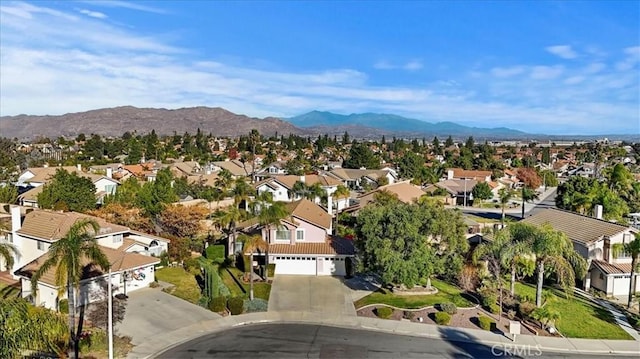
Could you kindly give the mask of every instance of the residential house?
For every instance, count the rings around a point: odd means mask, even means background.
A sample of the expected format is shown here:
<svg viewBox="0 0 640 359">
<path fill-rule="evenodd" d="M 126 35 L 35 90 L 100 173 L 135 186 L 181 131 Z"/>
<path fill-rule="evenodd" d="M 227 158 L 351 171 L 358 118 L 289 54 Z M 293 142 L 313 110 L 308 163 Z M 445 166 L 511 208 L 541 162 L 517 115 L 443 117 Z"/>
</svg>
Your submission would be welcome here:
<svg viewBox="0 0 640 359">
<path fill-rule="evenodd" d="M 246 177 L 250 177 L 252 175 L 253 167 L 250 161 L 244 163 L 238 160 L 227 160 L 225 161 L 216 161 L 212 163 L 212 171 L 219 171 L 223 169 L 228 170 L 234 178 Z"/>
<path fill-rule="evenodd" d="M 270 192 L 274 201 L 292 202 L 301 199 L 302 196 L 291 193 L 296 182 L 302 182 L 309 186 L 317 184 L 324 190 L 328 198 L 327 203 L 327 210 L 330 214 L 334 212 L 334 204 L 338 212 L 348 206 L 349 202 L 348 198 L 332 198 L 332 194 L 336 191 L 341 182 L 333 177 L 323 174 L 316 175 L 304 175 L 300 176 L 290 175 L 272 176 L 256 184 L 255 187 L 258 193 L 266 192 Z M 313 203 L 320 204 L 321 198 L 315 198 Z"/>
<path fill-rule="evenodd" d="M 396 182 L 398 178 L 397 174 L 390 169 L 375 170 L 359 169 L 336 168 L 326 172 L 327 175 L 339 180 L 348 188 L 355 189 L 359 189 L 367 185 L 374 188 L 379 186 L 382 178 L 386 178 L 385 184 L 392 184 Z"/>
<path fill-rule="evenodd" d="M 256 180 L 261 181 L 266 179 L 271 176 L 286 175 L 287 173 L 285 169 L 286 162 L 282 161 L 276 161 L 265 167 L 260 169 L 256 173 Z"/>
<path fill-rule="evenodd" d="M 418 200 L 421 197 L 427 193 L 418 186 L 412 184 L 408 181 L 405 181 L 378 187 L 377 189 L 370 191 L 361 195 L 357 198 L 359 202 L 359 207 L 362 208 L 375 200 L 376 195 L 384 191 L 396 196 L 401 202 L 407 203 L 411 203 Z"/>
<path fill-rule="evenodd" d="M 473 202 L 473 197 L 472 193 L 473 189 L 478 182 L 473 179 L 448 179 L 446 180 L 442 180 L 425 188 L 425 192 L 430 193 L 440 192 L 444 191 L 448 194 L 443 198 L 446 205 L 471 205 Z"/>
<path fill-rule="evenodd" d="M 24 171 L 19 177 L 18 182 L 18 186 L 28 186 L 32 188 L 22 193 L 18 198 L 21 205 L 37 208 L 37 195 L 42 192 L 43 186 L 50 181 L 58 169 L 66 170 L 67 172 L 74 173 L 81 177 L 90 178 L 96 189 L 96 204 L 102 204 L 105 196 L 115 194 L 117 187 L 120 183 L 112 177 L 112 171 L 107 170 L 106 175 L 96 174 L 81 171 L 80 165 L 77 167 L 53 167 L 31 168 Z"/>
<path fill-rule="evenodd" d="M 492 171 L 474 170 L 466 170 L 459 168 L 448 168 L 446 174 L 446 179 L 449 180 L 453 179 L 456 180 L 474 180 L 478 182 L 491 182 Z"/>
<path fill-rule="evenodd" d="M 566 234 L 573 243 L 574 249 L 588 261 L 588 273 L 583 279 L 584 289 L 587 290 L 592 287 L 603 292 L 608 296 L 625 296 L 629 293 L 631 265 L 631 257 L 626 253 L 622 253 L 619 257 L 615 257 L 612 249 L 615 244 L 627 243 L 633 240 L 635 235 L 639 230 L 634 228 L 575 213 L 557 209 L 546 209 L 523 220 L 524 223 L 540 226 L 547 224 L 553 228 Z M 635 292 L 640 290 L 638 277 L 640 273 L 636 272 L 636 285 Z"/>
<path fill-rule="evenodd" d="M 331 275 L 342 276 L 346 275 L 354 256 L 354 248 L 352 242 L 346 239 L 332 235 L 332 216 L 325 211 L 322 207 L 306 199 L 302 199 L 287 204 L 288 216 L 275 226 L 265 226 L 258 228 L 262 236 L 268 244 L 268 251 L 264 253 L 254 253 L 254 257 L 268 255 L 268 262 L 275 264 L 275 274 L 312 275 Z M 245 223 L 238 227 L 248 227 Z"/>
<path fill-rule="evenodd" d="M 114 293 L 126 293 L 148 286 L 154 279 L 154 266 L 160 262 L 158 255 L 168 250 L 169 240 L 139 232 L 133 231 L 126 227 L 107 222 L 99 218 L 73 212 L 60 212 L 32 209 L 16 206 L 10 206 L 11 228 L 6 240 L 13 244 L 18 251 L 11 273 L 14 277 L 21 279 L 22 297 L 30 297 L 36 305 L 41 305 L 53 309 L 57 309 L 58 301 L 66 296 L 65 290 L 59 297 L 59 289 L 55 284 L 55 267 L 46 273 L 38 284 L 38 291 L 35 295 L 31 291 L 30 278 L 47 258 L 50 246 L 65 236 L 73 224 L 82 219 L 93 219 L 99 226 L 99 230 L 94 235 L 99 245 L 111 264 L 111 280 L 114 287 Z M 85 304 L 99 299 L 108 278 L 107 274 L 87 262 L 81 282 L 80 291 L 81 300 L 78 305 Z"/>
</svg>

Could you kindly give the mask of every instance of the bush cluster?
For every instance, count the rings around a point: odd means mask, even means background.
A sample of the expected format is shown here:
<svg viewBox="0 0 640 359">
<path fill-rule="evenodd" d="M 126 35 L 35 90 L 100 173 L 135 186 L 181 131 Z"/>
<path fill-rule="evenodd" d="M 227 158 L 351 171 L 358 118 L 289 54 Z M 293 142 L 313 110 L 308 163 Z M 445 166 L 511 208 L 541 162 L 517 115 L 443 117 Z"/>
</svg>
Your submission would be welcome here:
<svg viewBox="0 0 640 359">
<path fill-rule="evenodd" d="M 375 314 L 379 317 L 383 319 L 386 319 L 390 317 L 393 313 L 393 309 L 392 309 L 388 307 L 380 307 L 375 309 Z"/>
<path fill-rule="evenodd" d="M 495 323 L 492 319 L 486 316 L 482 315 L 481 314 L 478 318 L 479 325 L 483 330 L 487 330 L 487 331 L 491 330 L 492 325 Z"/>
<path fill-rule="evenodd" d="M 536 309 L 536 305 L 534 303 L 528 302 L 520 302 L 517 308 L 520 315 L 523 318 L 530 316 L 532 312 Z"/>
<path fill-rule="evenodd" d="M 275 276 L 275 272 L 276 264 L 274 263 L 269 263 L 267 266 L 267 276 L 271 278 Z"/>
<path fill-rule="evenodd" d="M 455 304 L 450 302 L 440 303 L 440 309 L 441 311 L 449 314 L 450 315 L 456 314 L 457 312 L 457 308 Z"/>
<path fill-rule="evenodd" d="M 238 315 L 243 313 L 244 305 L 244 301 L 242 298 L 238 297 L 230 297 L 227 302 L 227 306 L 232 315 Z"/>
<path fill-rule="evenodd" d="M 209 308 L 211 311 L 219 313 L 225 311 L 226 305 L 226 298 L 221 296 L 219 297 L 215 297 L 210 300 L 209 304 Z"/>
<path fill-rule="evenodd" d="M 448 325 L 451 319 L 451 315 L 446 312 L 442 311 L 444 312 L 436 312 L 435 315 L 435 322 L 439 325 Z"/>
<path fill-rule="evenodd" d="M 500 307 L 499 305 L 494 303 L 495 304 L 490 304 L 488 307 L 488 309 L 491 313 L 496 314 L 500 312 Z"/>
<path fill-rule="evenodd" d="M 403 318 L 406 319 L 411 320 L 415 317 L 415 313 L 412 311 L 404 311 L 403 314 Z"/>
<path fill-rule="evenodd" d="M 253 301 L 249 300 L 248 299 L 244 301 L 244 312 L 246 313 L 257 312 L 263 312 L 267 311 L 268 307 L 268 303 L 266 300 L 259 298 L 254 298 L 254 300 Z"/>
</svg>

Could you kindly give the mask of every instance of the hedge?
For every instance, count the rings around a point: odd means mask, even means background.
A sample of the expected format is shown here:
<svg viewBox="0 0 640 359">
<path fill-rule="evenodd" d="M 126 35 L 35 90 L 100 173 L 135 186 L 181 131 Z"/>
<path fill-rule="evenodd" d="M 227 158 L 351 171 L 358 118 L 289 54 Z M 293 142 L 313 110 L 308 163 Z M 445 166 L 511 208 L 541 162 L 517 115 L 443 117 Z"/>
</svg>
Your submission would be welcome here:
<svg viewBox="0 0 640 359">
<path fill-rule="evenodd" d="M 238 315 L 243 313 L 244 307 L 244 300 L 240 297 L 231 297 L 233 298 L 229 298 L 227 302 L 227 306 L 232 315 Z"/>
<path fill-rule="evenodd" d="M 488 330 L 487 331 L 491 330 L 492 325 L 495 323 L 492 319 L 486 316 L 481 315 L 481 316 L 478 317 L 479 326 L 484 330 Z"/>
<path fill-rule="evenodd" d="M 375 309 L 375 314 L 379 317 L 383 319 L 386 319 L 390 317 L 393 313 L 393 309 L 392 309 L 388 307 L 380 307 Z"/>
<path fill-rule="evenodd" d="M 214 312 L 220 313 L 224 311 L 225 311 L 226 305 L 226 298 L 221 296 L 219 297 L 215 297 L 210 300 L 209 305 L 209 309 Z"/>
<path fill-rule="evenodd" d="M 447 312 L 436 312 L 435 315 L 435 322 L 440 325 L 446 325 L 450 323 L 451 317 Z"/>
</svg>

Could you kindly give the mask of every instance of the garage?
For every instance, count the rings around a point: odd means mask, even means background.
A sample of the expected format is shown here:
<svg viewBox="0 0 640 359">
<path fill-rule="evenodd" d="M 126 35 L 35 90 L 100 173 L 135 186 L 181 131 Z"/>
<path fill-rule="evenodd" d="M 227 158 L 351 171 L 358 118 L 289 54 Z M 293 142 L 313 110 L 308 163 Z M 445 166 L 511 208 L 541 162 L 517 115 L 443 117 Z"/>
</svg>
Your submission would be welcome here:
<svg viewBox="0 0 640 359">
<path fill-rule="evenodd" d="M 325 275 L 342 276 L 346 275 L 345 257 L 304 256 L 279 256 L 277 255 L 271 258 L 276 265 L 275 274 L 300 275 Z"/>
<path fill-rule="evenodd" d="M 275 265 L 275 274 L 316 275 L 316 257 L 306 256 L 275 256 L 273 263 L 277 264 Z"/>
</svg>

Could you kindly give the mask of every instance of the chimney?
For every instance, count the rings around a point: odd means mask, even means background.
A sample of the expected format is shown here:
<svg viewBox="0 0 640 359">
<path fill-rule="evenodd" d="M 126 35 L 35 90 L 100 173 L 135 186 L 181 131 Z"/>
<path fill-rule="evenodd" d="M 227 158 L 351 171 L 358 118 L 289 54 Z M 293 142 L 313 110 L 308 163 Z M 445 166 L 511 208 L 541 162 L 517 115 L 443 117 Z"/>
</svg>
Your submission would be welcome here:
<svg viewBox="0 0 640 359">
<path fill-rule="evenodd" d="M 21 227 L 21 211 L 19 206 L 11 206 L 10 209 L 11 216 L 12 232 L 14 232 L 20 229 Z"/>
<path fill-rule="evenodd" d="M 448 170 L 447 173 L 447 179 L 453 179 L 454 175 L 454 171 L 452 170 Z"/>
<path fill-rule="evenodd" d="M 331 215 L 333 211 L 333 203 L 332 196 L 329 194 L 327 198 L 327 212 Z"/>
<path fill-rule="evenodd" d="M 77 166 L 76 166 L 78 171 L 82 171 L 82 165 L 81 164 L 77 164 Z"/>
<path fill-rule="evenodd" d="M 305 183 L 305 175 L 301 175 L 300 177 L 299 175 L 299 181 L 303 183 Z"/>
<path fill-rule="evenodd" d="M 106 177 L 111 178 L 112 178 L 113 175 L 113 171 L 111 167 L 107 167 L 106 170 Z"/>
<path fill-rule="evenodd" d="M 596 219 L 603 219 L 603 206 L 599 204 L 594 207 L 594 212 L 593 214 Z"/>
</svg>

